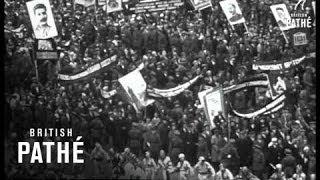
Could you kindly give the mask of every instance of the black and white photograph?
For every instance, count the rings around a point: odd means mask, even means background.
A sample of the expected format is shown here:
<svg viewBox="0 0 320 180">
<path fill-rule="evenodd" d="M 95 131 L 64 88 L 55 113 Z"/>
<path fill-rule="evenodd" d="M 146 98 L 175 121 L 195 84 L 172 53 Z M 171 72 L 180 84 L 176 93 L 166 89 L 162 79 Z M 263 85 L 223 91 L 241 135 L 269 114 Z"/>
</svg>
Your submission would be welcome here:
<svg viewBox="0 0 320 180">
<path fill-rule="evenodd" d="M 3 90 L 4 98 L 2 118 L 4 179 L 45 179 L 166 180 L 317 180 L 317 153 L 317 49 L 315 0 L 119 0 L 4 0 L 3 64 L 4 76 Z M 290 27 L 289 22 L 300 26 Z"/>
<path fill-rule="evenodd" d="M 231 25 L 233 25 L 241 23 L 245 23 L 245 20 L 242 14 L 241 9 L 240 9 L 236 0 L 224 0 L 219 2 L 221 3 L 220 4 L 222 9 L 228 20 Z"/>
<path fill-rule="evenodd" d="M 29 15 L 33 29 L 36 39 L 46 39 L 54 37 L 58 35 L 58 34 L 55 23 L 52 13 L 51 8 L 49 1 L 50 0 L 35 0 L 31 1 L 28 1 L 26 4 L 28 9 Z"/>
<path fill-rule="evenodd" d="M 272 12 L 278 24 L 280 29 L 283 31 L 288 30 L 295 27 L 290 23 L 291 18 L 289 13 L 285 4 L 278 4 L 270 6 Z"/>
</svg>

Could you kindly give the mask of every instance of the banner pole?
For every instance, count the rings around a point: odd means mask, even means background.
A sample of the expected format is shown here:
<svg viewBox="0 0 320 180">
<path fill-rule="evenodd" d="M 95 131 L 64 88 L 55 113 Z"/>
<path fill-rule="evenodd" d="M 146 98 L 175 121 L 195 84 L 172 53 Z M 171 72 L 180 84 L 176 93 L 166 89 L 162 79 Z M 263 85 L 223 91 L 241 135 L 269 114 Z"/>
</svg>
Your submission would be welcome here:
<svg viewBox="0 0 320 180">
<path fill-rule="evenodd" d="M 228 113 L 227 115 L 228 129 L 228 142 L 230 142 L 231 132 L 230 119 Z"/>
<path fill-rule="evenodd" d="M 35 70 L 37 82 L 39 83 L 39 79 L 38 68 L 37 64 L 36 53 L 35 46 L 33 46 L 33 51 L 32 55 L 35 66 Z"/>
<path fill-rule="evenodd" d="M 250 33 L 246 24 L 247 23 L 243 23 L 248 34 L 250 37 Z"/>
<path fill-rule="evenodd" d="M 281 30 L 282 34 L 283 35 L 286 42 L 288 45 L 289 42 L 283 30 Z"/>
</svg>

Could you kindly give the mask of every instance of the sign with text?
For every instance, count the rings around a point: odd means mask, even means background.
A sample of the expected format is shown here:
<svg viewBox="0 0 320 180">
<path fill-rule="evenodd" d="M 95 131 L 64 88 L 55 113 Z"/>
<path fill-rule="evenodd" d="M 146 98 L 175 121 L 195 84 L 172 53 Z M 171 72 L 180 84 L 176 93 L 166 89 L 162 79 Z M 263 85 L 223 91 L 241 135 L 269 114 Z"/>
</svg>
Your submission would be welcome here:
<svg viewBox="0 0 320 180">
<path fill-rule="evenodd" d="M 293 36 L 294 42 L 295 47 L 296 46 L 304 45 L 308 44 L 308 41 L 306 33 L 301 32 L 297 32 L 299 33 L 295 33 Z"/>
<path fill-rule="evenodd" d="M 168 10 L 172 10 L 176 9 L 184 4 L 182 1 L 183 0 L 172 0 L 164 1 L 158 0 L 155 0 L 151 1 L 141 1 L 133 7 L 132 7 L 128 10 L 133 11 L 136 13 L 140 13 L 148 11 L 148 12 L 163 11 Z"/>
</svg>

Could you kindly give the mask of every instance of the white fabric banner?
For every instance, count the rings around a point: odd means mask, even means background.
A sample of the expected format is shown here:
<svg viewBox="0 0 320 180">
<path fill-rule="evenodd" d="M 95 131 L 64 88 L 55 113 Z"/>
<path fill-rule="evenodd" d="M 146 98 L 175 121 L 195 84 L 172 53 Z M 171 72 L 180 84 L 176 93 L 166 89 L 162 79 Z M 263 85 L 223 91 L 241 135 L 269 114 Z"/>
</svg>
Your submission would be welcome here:
<svg viewBox="0 0 320 180">
<path fill-rule="evenodd" d="M 204 100 L 205 104 L 204 108 L 207 119 L 210 123 L 211 124 L 211 128 L 215 128 L 214 117 L 220 114 L 218 113 L 221 112 L 222 112 L 223 115 L 225 115 L 224 106 L 224 101 L 222 88 L 218 88 L 213 90 L 212 90 L 205 95 Z"/>
<path fill-rule="evenodd" d="M 211 1 L 212 0 L 193 0 L 193 4 L 196 10 L 201 10 L 212 6 Z"/>
<path fill-rule="evenodd" d="M 127 94 L 129 98 L 130 103 L 133 105 L 136 110 L 137 111 L 138 111 L 143 107 L 148 106 L 148 105 L 153 103 L 155 101 L 152 99 L 148 99 L 146 96 L 146 91 L 147 85 L 141 74 L 138 69 L 135 70 L 122 77 L 118 80 L 121 85 Z"/>
<path fill-rule="evenodd" d="M 257 63 L 252 65 L 252 69 L 255 70 L 280 70 L 285 68 L 286 69 L 299 64 L 303 61 L 308 58 L 315 58 L 315 52 L 313 52 L 306 55 L 296 59 L 284 62 L 285 63 L 280 62 L 282 63 L 268 64 L 257 64 Z"/>
<path fill-rule="evenodd" d="M 155 88 L 148 90 L 148 94 L 149 92 L 151 96 L 160 97 L 170 97 L 175 96 L 181 93 L 187 89 L 187 88 L 198 80 L 200 76 L 196 76 L 196 77 L 185 83 L 176 87 L 168 89 L 157 89 Z"/>
<path fill-rule="evenodd" d="M 30 1 L 26 2 L 26 4 L 31 22 L 34 34 L 36 39 L 46 39 L 54 37 L 58 35 L 58 32 L 56 27 L 49 0 L 32 0 L 34 1 Z"/>
<path fill-rule="evenodd" d="M 270 8 L 279 27 L 281 31 L 289 30 L 290 29 L 294 28 L 294 26 L 291 22 L 291 17 L 289 13 L 285 4 L 277 4 L 275 5 L 271 5 Z"/>
<path fill-rule="evenodd" d="M 107 0 L 106 7 L 107 14 L 108 13 L 114 12 L 118 11 L 121 11 L 122 9 L 122 1 L 120 0 Z"/>
<path fill-rule="evenodd" d="M 87 7 L 95 5 L 95 0 L 75 0 L 74 3 L 75 4 L 79 4 L 84 6 Z"/>
<path fill-rule="evenodd" d="M 261 80 L 257 81 L 252 81 L 239 84 L 230 86 L 223 89 L 225 95 L 226 94 L 236 90 L 242 89 L 247 87 L 256 86 L 268 86 L 269 84 L 270 83 L 266 80 L 264 81 Z"/>
<path fill-rule="evenodd" d="M 219 2 L 221 7 L 223 11 L 226 16 L 227 19 L 231 26 L 232 25 L 238 24 L 242 23 L 245 23 L 245 19 L 242 14 L 242 12 L 236 0 L 224 0 Z"/>
<path fill-rule="evenodd" d="M 280 104 L 284 102 L 285 98 L 286 98 L 284 94 L 280 95 L 274 100 L 270 103 L 264 107 L 254 112 L 245 114 L 241 113 L 238 112 L 233 109 L 232 108 L 233 114 L 234 112 L 237 116 L 245 118 L 252 118 L 264 113 L 275 108 L 276 107 Z"/>
<path fill-rule="evenodd" d="M 111 64 L 111 63 L 116 61 L 117 57 L 116 55 L 113 56 L 103 61 L 88 68 L 84 71 L 80 73 L 74 75 L 70 75 L 58 74 L 58 79 L 61 80 L 68 81 L 72 80 L 76 80 L 87 76 L 107 66 Z"/>
</svg>

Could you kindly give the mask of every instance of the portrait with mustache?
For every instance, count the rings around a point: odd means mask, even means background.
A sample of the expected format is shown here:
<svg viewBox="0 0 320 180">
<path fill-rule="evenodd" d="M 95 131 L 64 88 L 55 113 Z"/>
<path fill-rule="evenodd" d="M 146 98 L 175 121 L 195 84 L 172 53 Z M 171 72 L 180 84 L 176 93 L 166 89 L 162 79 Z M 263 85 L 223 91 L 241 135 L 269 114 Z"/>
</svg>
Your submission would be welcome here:
<svg viewBox="0 0 320 180">
<path fill-rule="evenodd" d="M 34 14 L 38 23 L 35 30 L 35 34 L 40 37 L 44 39 L 46 39 L 46 37 L 48 37 L 52 27 L 48 24 L 47 19 L 48 19 L 47 10 L 46 6 L 43 4 L 39 4 L 35 5 L 33 9 L 34 9 Z"/>
</svg>

